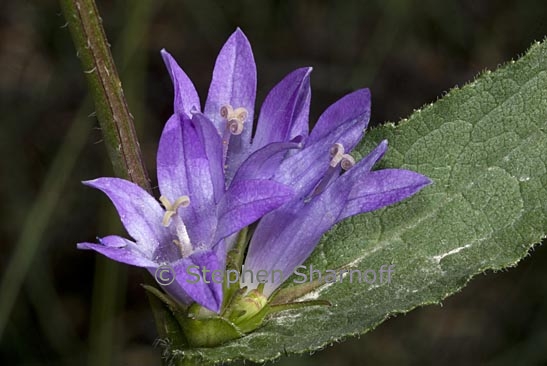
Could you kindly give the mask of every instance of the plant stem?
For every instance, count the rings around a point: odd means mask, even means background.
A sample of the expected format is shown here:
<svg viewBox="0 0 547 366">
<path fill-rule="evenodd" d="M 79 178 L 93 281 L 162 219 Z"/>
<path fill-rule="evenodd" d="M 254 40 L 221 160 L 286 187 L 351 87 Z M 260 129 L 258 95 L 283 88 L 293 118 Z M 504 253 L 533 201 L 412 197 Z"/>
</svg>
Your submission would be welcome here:
<svg viewBox="0 0 547 366">
<path fill-rule="evenodd" d="M 110 158 L 116 175 L 130 180 L 151 193 L 150 183 L 142 159 L 133 122 L 133 117 L 129 111 L 115 66 L 111 55 L 110 50 L 94 0 L 60 0 L 61 6 L 88 81 L 90 92 L 93 97 L 98 118 Z M 170 329 L 171 325 L 165 315 L 166 310 L 158 302 L 150 301 L 159 335 L 162 339 L 167 337 L 166 329 Z M 144 282 L 151 281 L 149 277 L 145 277 Z"/>
<path fill-rule="evenodd" d="M 102 25 L 102 21 L 100 17 L 94 0 L 59 0 L 85 73 L 94 102 L 98 119 L 101 127 L 108 153 L 116 175 L 130 180 L 145 189 L 151 191 L 150 183 L 142 160 L 139 146 L 133 122 L 133 118 L 129 111 L 118 75 Z"/>
</svg>

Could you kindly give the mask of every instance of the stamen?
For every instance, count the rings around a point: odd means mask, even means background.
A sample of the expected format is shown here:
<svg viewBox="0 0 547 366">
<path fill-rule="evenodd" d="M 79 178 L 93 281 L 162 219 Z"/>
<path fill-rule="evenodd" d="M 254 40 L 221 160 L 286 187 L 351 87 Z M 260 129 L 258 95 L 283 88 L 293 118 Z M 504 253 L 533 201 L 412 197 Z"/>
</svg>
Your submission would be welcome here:
<svg viewBox="0 0 547 366">
<path fill-rule="evenodd" d="M 248 112 L 245 108 L 241 107 L 237 108 L 234 110 L 232 106 L 228 104 L 221 107 L 220 112 L 221 117 L 229 121 L 233 120 L 237 120 L 243 123 L 245 122 L 248 116 Z"/>
<path fill-rule="evenodd" d="M 355 161 L 353 157 L 349 154 L 345 154 L 345 150 L 343 145 L 339 143 L 335 143 L 330 150 L 331 159 L 329 165 L 329 167 L 322 178 L 310 194 L 310 195 L 305 198 L 303 202 L 308 202 L 315 196 L 321 193 L 330 185 L 331 181 L 339 175 L 340 171 L 338 167 L 339 165 L 343 170 L 347 170 L 355 165 Z"/>
<path fill-rule="evenodd" d="M 169 200 L 164 196 L 160 196 L 160 198 L 159 199 L 162 204 L 166 210 L 171 210 L 172 206 Z"/>
<path fill-rule="evenodd" d="M 164 215 L 162 220 L 162 224 L 164 227 L 168 227 L 170 224 L 171 219 L 174 214 L 175 216 L 175 211 L 171 211 L 167 210 Z"/>
<path fill-rule="evenodd" d="M 191 254 L 192 252 L 191 248 L 188 248 L 183 245 L 180 241 L 175 239 L 174 241 L 173 239 L 173 244 L 178 247 L 180 251 L 183 258 L 184 258 Z"/>
<path fill-rule="evenodd" d="M 242 132 L 244 127 L 243 123 L 236 119 L 232 119 L 232 120 L 227 121 L 227 129 L 230 133 L 232 135 L 240 135 Z"/>
<path fill-rule="evenodd" d="M 331 157 L 333 157 L 337 155 L 343 155 L 345 152 L 344 146 L 343 145 L 339 143 L 336 143 L 331 147 L 330 151 Z"/>
<path fill-rule="evenodd" d="M 335 143 L 331 148 L 330 151 L 331 157 L 330 166 L 334 168 L 334 167 L 338 166 L 338 165 L 344 157 L 344 149 L 343 145 L 339 143 Z"/>
<path fill-rule="evenodd" d="M 180 207 L 188 207 L 190 203 L 190 200 L 188 196 L 185 195 L 180 197 L 175 201 L 174 205 L 174 210 L 178 209 Z"/>
<path fill-rule="evenodd" d="M 188 196 L 182 196 L 177 199 L 173 204 L 164 196 L 160 196 L 159 200 L 162 204 L 165 207 L 166 211 L 162 220 L 162 225 L 166 227 L 170 226 L 171 218 L 176 214 L 179 207 L 186 207 L 190 205 L 190 201 Z"/>
<path fill-rule="evenodd" d="M 355 165 L 355 160 L 352 156 L 348 154 L 344 154 L 342 159 L 340 163 L 340 165 L 343 170 L 348 170 Z"/>
<path fill-rule="evenodd" d="M 166 210 L 162 220 L 162 226 L 169 227 L 172 223 L 174 226 L 175 232 L 177 239 L 173 240 L 173 243 L 178 247 L 183 258 L 186 257 L 192 253 L 192 245 L 186 227 L 184 223 L 177 213 L 178 207 L 186 207 L 190 205 L 190 200 L 188 196 L 181 196 L 172 204 L 165 196 L 161 196 L 159 200 L 162 203 Z"/>
<path fill-rule="evenodd" d="M 173 217 L 175 229 L 178 240 L 174 240 L 175 245 L 178 247 L 183 258 L 189 256 L 193 251 L 191 241 L 187 230 L 181 218 L 177 215 Z"/>
<path fill-rule="evenodd" d="M 233 114 L 237 120 L 242 122 L 243 123 L 245 122 L 248 116 L 248 112 L 245 108 L 241 107 L 237 108 L 233 111 Z"/>
<path fill-rule="evenodd" d="M 339 143 L 335 143 L 330 150 L 331 157 L 330 166 L 334 168 L 339 164 L 343 170 L 347 170 L 355 165 L 355 161 L 353 157 L 349 154 L 345 154 L 345 150 L 343 145 Z"/>
<path fill-rule="evenodd" d="M 225 105 L 221 107 L 220 112 L 221 117 L 225 119 L 229 119 L 228 118 L 232 113 L 233 115 L 233 108 L 229 105 Z"/>
<path fill-rule="evenodd" d="M 323 192 L 327 187 L 333 178 L 335 174 L 338 175 L 339 173 L 339 169 L 335 166 L 329 166 L 326 173 L 325 174 L 321 180 L 316 186 L 309 196 L 306 197 L 304 201 L 306 203 L 310 201 L 315 196 Z"/>
<path fill-rule="evenodd" d="M 221 107 L 220 112 L 221 117 L 226 120 L 226 128 L 222 137 L 223 147 L 223 159 L 224 163 L 226 160 L 230 138 L 233 135 L 240 135 L 243 131 L 245 122 L 248 117 L 248 112 L 245 108 L 241 107 L 234 109 L 231 105 L 227 104 Z"/>
<path fill-rule="evenodd" d="M 228 104 L 221 107 L 220 112 L 221 117 L 225 119 L 227 122 L 226 126 L 228 131 L 233 135 L 237 135 L 241 134 L 243 130 L 244 124 L 248 116 L 248 112 L 245 108 L 241 107 L 237 108 L 234 110 L 232 106 Z"/>
</svg>

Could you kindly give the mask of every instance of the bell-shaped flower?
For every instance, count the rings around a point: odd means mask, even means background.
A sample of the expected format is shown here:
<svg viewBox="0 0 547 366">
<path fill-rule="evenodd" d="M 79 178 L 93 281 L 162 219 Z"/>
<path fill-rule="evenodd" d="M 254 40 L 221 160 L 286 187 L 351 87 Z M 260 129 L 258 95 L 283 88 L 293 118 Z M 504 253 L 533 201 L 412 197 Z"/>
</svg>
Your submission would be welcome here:
<svg viewBox="0 0 547 366">
<path fill-rule="evenodd" d="M 367 156 L 357 163 L 349 153 L 360 141 L 368 124 L 370 113 L 370 94 L 367 88 L 347 95 L 331 106 L 322 114 L 308 138 L 300 142 L 290 142 L 271 144 L 250 156 L 235 176 L 234 183 L 251 178 L 271 179 L 290 186 L 297 192 L 290 201 L 266 215 L 260 220 L 251 240 L 244 266 L 254 274 L 263 269 L 269 273 L 283 273 L 282 278 L 275 276 L 274 281 L 266 282 L 262 293 L 267 297 L 307 259 L 323 235 L 337 223 L 351 216 L 379 209 L 398 202 L 414 194 L 432 182 L 426 177 L 413 171 L 398 169 L 371 170 L 387 151 L 387 141 L 383 141 Z M 249 170 L 248 166 L 271 166 L 271 169 Z M 244 283 L 251 289 L 256 288 L 259 283 Z"/>
<path fill-rule="evenodd" d="M 171 271 L 172 282 L 164 284 L 164 289 L 174 298 L 185 305 L 195 302 L 215 312 L 219 312 L 223 301 L 223 284 L 212 280 L 210 272 L 197 282 L 188 269 L 193 266 L 210 271 L 225 270 L 226 254 L 226 238 L 257 220 L 269 211 L 279 207 L 293 196 L 293 190 L 282 184 L 268 179 L 255 179 L 239 180 L 226 188 L 225 175 L 222 156 L 224 144 L 216 128 L 209 119 L 198 113 L 191 116 L 179 113 L 172 116 L 166 124 L 162 133 L 157 154 L 157 169 L 159 189 L 161 194 L 159 202 L 147 192 L 133 183 L 119 178 L 101 178 L 83 183 L 103 191 L 113 203 L 125 228 L 133 240 L 129 240 L 118 236 L 108 236 L 98 239 L 99 243 L 80 243 L 77 248 L 94 250 L 114 260 L 146 269 L 157 276 L 158 269 Z M 163 279 L 167 274 L 160 273 Z"/>
</svg>

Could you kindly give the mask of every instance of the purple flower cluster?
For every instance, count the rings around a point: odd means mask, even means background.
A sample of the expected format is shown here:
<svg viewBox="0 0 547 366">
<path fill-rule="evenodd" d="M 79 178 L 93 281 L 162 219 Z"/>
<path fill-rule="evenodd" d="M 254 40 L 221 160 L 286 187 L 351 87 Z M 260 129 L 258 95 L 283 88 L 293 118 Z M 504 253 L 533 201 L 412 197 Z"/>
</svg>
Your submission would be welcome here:
<svg viewBox="0 0 547 366">
<path fill-rule="evenodd" d="M 152 274 L 160 265 L 170 265 L 175 271 L 175 281 L 164 288 L 175 300 L 185 304 L 195 302 L 215 312 L 220 312 L 223 300 L 223 285 L 210 281 L 189 282 L 188 266 L 206 267 L 212 270 L 224 270 L 228 250 L 240 230 L 259 220 L 251 240 L 245 262 L 245 270 L 279 270 L 288 275 L 310 255 L 324 233 L 337 223 L 351 216 L 385 207 L 409 197 L 432 182 L 426 177 L 411 171 L 399 169 L 371 170 L 387 150 L 387 142 L 383 141 L 369 155 L 357 162 L 349 154 L 362 138 L 370 117 L 370 94 L 368 89 L 357 90 L 337 101 L 322 114 L 310 133 L 308 120 L 310 100 L 309 68 L 298 69 L 289 74 L 270 91 L 263 104 L 257 120 L 256 131 L 252 136 L 256 90 L 256 68 L 250 44 L 239 28 L 228 40 L 218 55 L 204 110 L 193 84 L 169 53 L 163 50 L 162 54 L 174 85 L 174 113 L 167 122 L 161 136 L 157 156 L 157 171 L 160 194 L 159 202 L 147 192 L 131 182 L 116 178 L 101 178 L 85 182 L 89 186 L 102 190 L 113 202 L 132 241 L 115 235 L 100 238 L 98 243 L 80 243 L 77 248 L 94 250 L 114 260 L 148 269 Z M 264 295 L 268 296 L 283 282 L 284 278 L 278 282 L 265 284 Z"/>
</svg>

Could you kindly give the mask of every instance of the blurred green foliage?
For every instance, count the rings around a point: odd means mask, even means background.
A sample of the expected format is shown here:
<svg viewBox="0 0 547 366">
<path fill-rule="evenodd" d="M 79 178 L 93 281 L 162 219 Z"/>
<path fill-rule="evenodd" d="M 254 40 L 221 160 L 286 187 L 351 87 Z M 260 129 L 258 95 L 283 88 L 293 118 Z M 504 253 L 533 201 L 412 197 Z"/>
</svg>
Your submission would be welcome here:
<svg viewBox="0 0 547 366">
<path fill-rule="evenodd" d="M 89 364 L 159 365 L 159 348 L 153 348 L 156 332 L 142 287 L 142 272 L 75 249 L 77 241 L 92 241 L 98 235 L 123 232 L 113 209 L 103 195 L 82 186 L 79 181 L 112 174 L 91 105 L 86 103 L 86 85 L 57 2 L 5 1 L 0 16 L 0 157 L 1 230 L 0 275 L 24 279 L 20 287 L 10 280 L 18 295 L 9 299 L 0 293 L 0 313 L 8 308 L 6 329 L 1 329 L 0 363 L 28 365 Z M 281 77 L 296 67 L 312 65 L 312 121 L 332 102 L 353 89 L 369 86 L 373 95 L 373 124 L 408 116 L 412 110 L 432 101 L 455 84 L 464 84 L 485 67 L 491 69 L 525 51 L 533 40 L 542 40 L 547 33 L 547 3 L 540 0 L 465 1 L 401 0 L 293 1 L 211 0 L 159 1 L 97 1 L 137 126 L 146 165 L 154 178 L 156 145 L 162 127 L 172 111 L 172 89 L 158 50 L 168 48 L 193 80 L 204 101 L 216 55 L 236 25 L 243 29 L 252 43 L 258 67 L 258 102 Z M 349 365 L 354 364 L 396 365 L 441 364 L 541 364 L 547 362 L 547 248 L 540 247 L 517 268 L 476 278 L 463 292 L 448 299 L 442 307 L 430 306 L 390 320 L 372 332 L 308 357 L 300 356 L 282 359 L 279 364 Z M 28 271 L 16 272 L 26 260 L 32 263 Z"/>
</svg>

